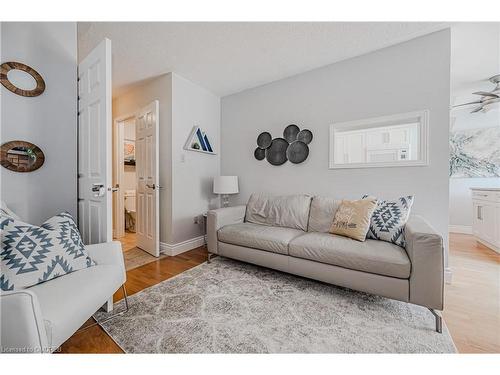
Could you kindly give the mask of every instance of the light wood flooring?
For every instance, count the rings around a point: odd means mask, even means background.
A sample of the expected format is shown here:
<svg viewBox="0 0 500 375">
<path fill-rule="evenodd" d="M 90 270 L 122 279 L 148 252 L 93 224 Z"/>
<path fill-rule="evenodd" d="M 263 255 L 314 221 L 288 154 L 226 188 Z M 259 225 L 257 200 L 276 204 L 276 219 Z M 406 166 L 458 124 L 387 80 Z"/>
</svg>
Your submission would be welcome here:
<svg viewBox="0 0 500 375">
<path fill-rule="evenodd" d="M 161 254 L 159 258 L 156 257 L 137 247 L 136 234 L 131 232 L 125 232 L 125 234 L 123 237 L 116 239 L 122 243 L 122 248 L 124 255 L 125 268 L 128 271 L 146 264 L 163 258 L 168 255 Z"/>
<path fill-rule="evenodd" d="M 444 318 L 447 326 L 460 353 L 500 353 L 500 255 L 475 241 L 471 235 L 450 234 L 450 263 L 453 273 L 453 279 L 452 284 L 446 284 Z M 187 270 L 207 260 L 207 253 L 204 246 L 173 257 L 165 257 L 127 271 L 127 292 L 131 295 Z M 113 341 L 100 327 L 96 326 L 74 335 L 61 346 L 61 353 L 122 353 L 121 349 Z M 120 290 L 114 297 L 115 301 L 122 298 Z"/>
</svg>

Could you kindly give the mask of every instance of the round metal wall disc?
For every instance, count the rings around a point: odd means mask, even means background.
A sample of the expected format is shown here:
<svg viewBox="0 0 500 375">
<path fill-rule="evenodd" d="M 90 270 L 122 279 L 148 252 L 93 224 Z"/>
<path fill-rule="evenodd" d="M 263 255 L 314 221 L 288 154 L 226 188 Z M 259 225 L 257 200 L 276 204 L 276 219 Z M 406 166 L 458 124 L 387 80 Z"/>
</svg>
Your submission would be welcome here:
<svg viewBox="0 0 500 375">
<path fill-rule="evenodd" d="M 289 145 L 289 144 L 284 138 L 280 138 L 273 139 L 270 147 L 265 150 L 266 158 L 269 163 L 276 166 L 281 165 L 287 161 L 287 153 L 286 151 Z"/>
</svg>

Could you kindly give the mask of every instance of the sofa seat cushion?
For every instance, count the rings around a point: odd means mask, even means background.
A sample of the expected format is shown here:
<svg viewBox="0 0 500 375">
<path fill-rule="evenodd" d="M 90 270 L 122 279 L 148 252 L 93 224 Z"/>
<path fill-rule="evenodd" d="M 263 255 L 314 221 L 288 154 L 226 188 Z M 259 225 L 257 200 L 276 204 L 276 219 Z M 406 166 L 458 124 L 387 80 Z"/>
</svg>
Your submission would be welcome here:
<svg viewBox="0 0 500 375">
<path fill-rule="evenodd" d="M 239 223 L 225 226 L 218 231 L 218 239 L 222 242 L 237 245 L 263 250 L 276 253 L 288 255 L 288 246 L 291 240 L 305 233 L 306 232 L 296 229 L 276 227 L 250 223 Z"/>
<path fill-rule="evenodd" d="M 34 286 L 28 289 L 35 293 L 38 299 L 41 311 L 45 324 L 49 346 L 55 349 L 63 343 L 77 330 L 102 306 L 115 291 L 119 289 L 123 281 L 123 271 L 118 265 L 97 265 L 92 267 L 70 273 L 64 276 Z"/>
<path fill-rule="evenodd" d="M 411 264 L 406 252 L 403 248 L 387 242 L 375 240 L 367 240 L 363 242 L 357 241 L 346 237 L 325 233 L 309 233 L 291 240 L 289 247 L 289 254 L 294 257 L 301 258 L 338 266 L 350 269 L 382 275 L 406 279 L 410 274 Z"/>
</svg>

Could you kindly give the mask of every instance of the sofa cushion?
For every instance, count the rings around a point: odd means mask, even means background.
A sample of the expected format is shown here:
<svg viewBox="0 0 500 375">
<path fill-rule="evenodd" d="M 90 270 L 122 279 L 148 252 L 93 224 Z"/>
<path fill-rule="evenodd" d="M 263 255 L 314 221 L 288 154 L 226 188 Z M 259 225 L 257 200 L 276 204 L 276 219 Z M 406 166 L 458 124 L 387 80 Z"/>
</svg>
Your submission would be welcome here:
<svg viewBox="0 0 500 375">
<path fill-rule="evenodd" d="M 252 194 L 248 202 L 246 212 L 245 221 L 251 223 L 271 226 L 286 227 L 306 231 L 307 229 L 311 197 L 307 195 L 271 196 L 261 193 L 259 194 Z"/>
<path fill-rule="evenodd" d="M 0 215 L 0 229 L 2 249 L 0 255 L 1 259 L 0 288 L 4 290 L 13 290 L 27 287 L 94 265 L 84 246 L 77 227 L 72 217 L 67 213 L 63 213 L 49 219 L 40 226 L 35 226 L 7 216 Z"/>
<path fill-rule="evenodd" d="M 70 337 L 90 316 L 94 314 L 121 285 L 123 281 L 123 271 L 121 267 L 116 265 L 98 265 L 90 268 L 83 269 L 29 288 L 37 296 L 45 323 L 49 345 L 55 349 Z"/>
<path fill-rule="evenodd" d="M 288 255 L 288 245 L 291 240 L 305 233 L 305 232 L 296 229 L 268 226 L 250 223 L 239 223 L 225 226 L 218 231 L 218 239 L 222 242 L 237 245 Z"/>
<path fill-rule="evenodd" d="M 377 201 L 376 199 L 362 199 L 360 200 L 343 200 L 335 215 L 330 231 L 330 233 L 349 237 L 361 241 L 365 241 L 369 227 L 372 214 L 376 207 Z"/>
<path fill-rule="evenodd" d="M 342 201 L 329 197 L 313 196 L 311 203 L 308 230 L 310 232 L 318 232 L 327 233 L 330 229 L 336 212 Z"/>
<path fill-rule="evenodd" d="M 289 245 L 289 255 L 296 257 L 311 260 L 355 270 L 399 278 L 409 278 L 411 266 L 409 259 L 404 249 L 391 243 L 375 240 L 368 240 L 361 242 L 346 237 L 324 233 L 308 233 L 292 240 Z"/>
</svg>

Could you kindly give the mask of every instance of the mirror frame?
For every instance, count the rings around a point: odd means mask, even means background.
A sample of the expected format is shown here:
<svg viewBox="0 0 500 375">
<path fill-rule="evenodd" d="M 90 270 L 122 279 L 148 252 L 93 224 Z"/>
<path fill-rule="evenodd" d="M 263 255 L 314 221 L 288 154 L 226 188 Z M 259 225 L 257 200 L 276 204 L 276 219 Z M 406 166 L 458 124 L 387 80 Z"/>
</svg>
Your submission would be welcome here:
<svg viewBox="0 0 500 375">
<path fill-rule="evenodd" d="M 1 145 L 0 150 L 0 162 L 2 166 L 9 170 L 16 172 L 31 172 L 36 170 L 40 168 L 44 163 L 45 159 L 45 155 L 39 147 L 32 143 L 25 141 L 16 140 L 7 142 Z M 37 157 L 36 161 L 31 167 L 27 168 L 21 168 L 10 162 L 7 155 L 9 151 L 16 147 L 27 147 L 33 150 Z"/>
<path fill-rule="evenodd" d="M 329 144 L 329 169 L 344 169 L 367 168 L 394 167 L 423 166 L 429 165 L 429 110 L 417 111 L 380 117 L 344 122 L 340 122 L 330 125 Z M 374 127 L 390 126 L 402 122 L 411 122 L 419 122 L 419 159 L 414 160 L 383 162 L 349 163 L 335 163 L 334 157 L 335 153 L 335 135 L 336 131 L 340 131 L 353 130 Z"/>
<path fill-rule="evenodd" d="M 40 95 L 44 92 L 46 87 L 45 82 L 40 74 L 35 70 L 29 66 L 25 64 L 17 62 L 6 62 L 0 65 L 0 83 L 6 88 L 10 91 L 18 95 L 26 97 L 35 97 Z M 36 83 L 36 87 L 31 90 L 25 90 L 18 87 L 13 84 L 8 78 L 8 72 L 12 70 L 18 70 L 23 71 L 32 76 Z"/>
</svg>

